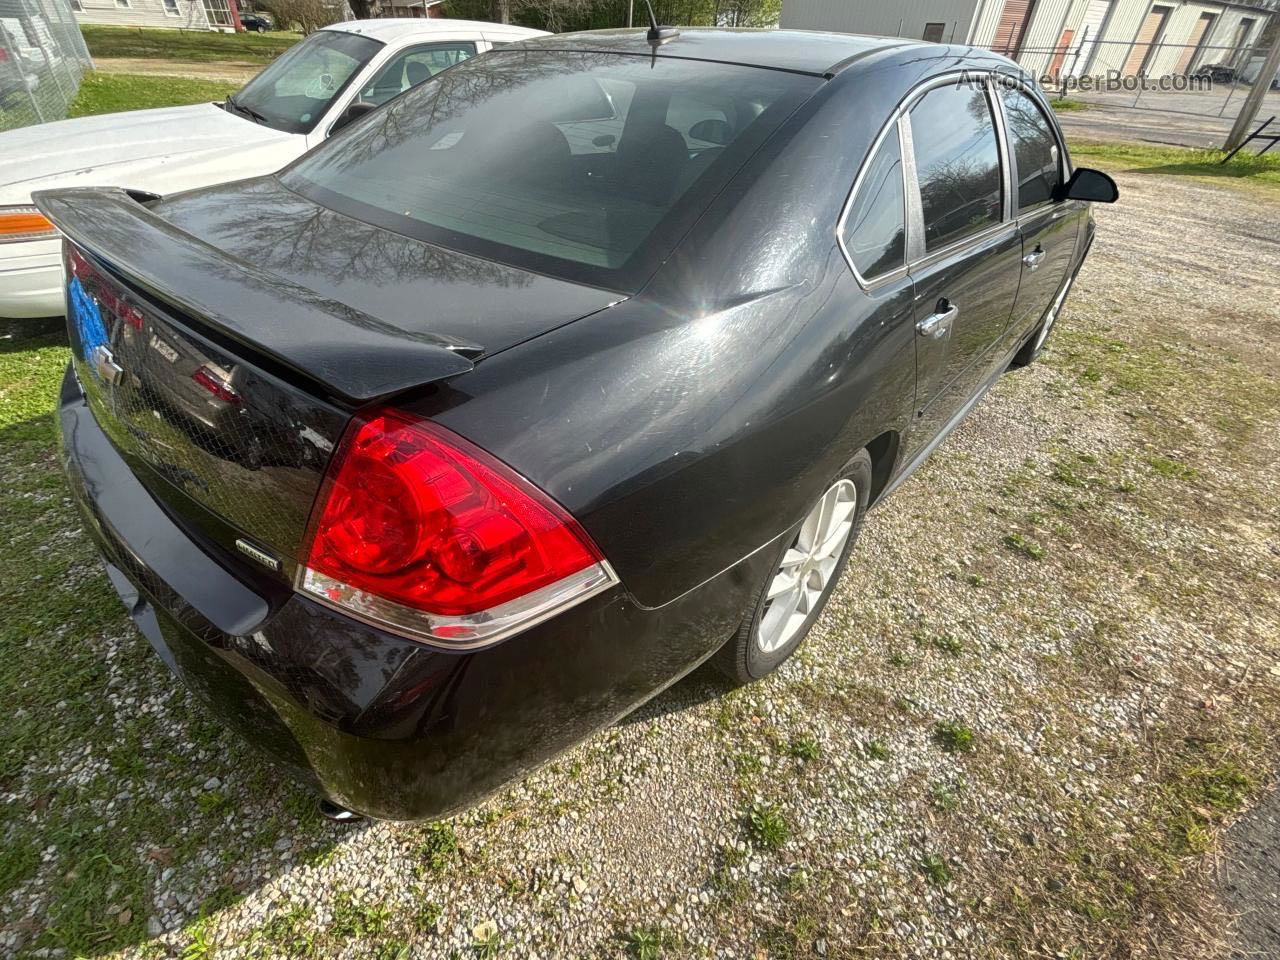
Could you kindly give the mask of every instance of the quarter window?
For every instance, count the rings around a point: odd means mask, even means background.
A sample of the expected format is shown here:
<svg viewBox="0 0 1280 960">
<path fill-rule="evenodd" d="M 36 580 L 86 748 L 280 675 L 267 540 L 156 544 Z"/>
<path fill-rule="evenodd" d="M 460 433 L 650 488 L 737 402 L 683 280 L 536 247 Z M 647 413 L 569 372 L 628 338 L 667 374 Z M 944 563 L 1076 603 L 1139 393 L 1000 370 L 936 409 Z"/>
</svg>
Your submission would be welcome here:
<svg viewBox="0 0 1280 960">
<path fill-rule="evenodd" d="M 1013 154 L 1013 167 L 1016 172 L 1018 212 L 1022 212 L 1051 200 L 1062 179 L 1060 151 L 1056 137 L 1048 120 L 1037 103 L 1024 90 L 1002 84 L 999 88 Z"/>
<path fill-rule="evenodd" d="M 1002 187 L 999 151 L 994 123 L 984 88 L 968 80 L 929 90 L 910 109 L 912 139 L 923 214 L 926 252 L 933 251 L 1002 220 Z"/>
<path fill-rule="evenodd" d="M 842 238 L 845 249 L 859 275 L 865 279 L 870 279 L 903 266 L 905 258 L 905 213 L 901 149 L 896 123 L 885 137 L 875 155 L 867 165 L 844 224 Z"/>
</svg>

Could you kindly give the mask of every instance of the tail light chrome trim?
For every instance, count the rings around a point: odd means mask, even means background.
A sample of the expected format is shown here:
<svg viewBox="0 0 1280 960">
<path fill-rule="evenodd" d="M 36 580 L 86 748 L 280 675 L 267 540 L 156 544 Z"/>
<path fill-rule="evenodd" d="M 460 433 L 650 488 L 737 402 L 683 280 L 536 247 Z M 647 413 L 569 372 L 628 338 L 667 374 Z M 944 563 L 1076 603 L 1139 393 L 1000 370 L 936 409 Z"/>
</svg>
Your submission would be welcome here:
<svg viewBox="0 0 1280 960">
<path fill-rule="evenodd" d="M 474 650 L 503 641 L 571 608 L 619 583 L 619 579 L 607 561 L 601 561 L 544 587 L 490 609 L 462 616 L 445 616 L 411 608 L 361 590 L 305 566 L 299 566 L 295 587 L 299 592 L 329 607 L 368 624 L 430 645 L 452 650 Z"/>
</svg>

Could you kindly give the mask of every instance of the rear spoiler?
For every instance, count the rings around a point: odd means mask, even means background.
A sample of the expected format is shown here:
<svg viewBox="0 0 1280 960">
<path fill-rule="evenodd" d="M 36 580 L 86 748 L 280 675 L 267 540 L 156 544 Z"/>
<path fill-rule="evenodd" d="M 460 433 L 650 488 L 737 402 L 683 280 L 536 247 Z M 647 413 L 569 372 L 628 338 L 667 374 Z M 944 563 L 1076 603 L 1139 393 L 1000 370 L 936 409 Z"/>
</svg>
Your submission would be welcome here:
<svg viewBox="0 0 1280 960">
<path fill-rule="evenodd" d="M 119 188 L 78 188 L 35 192 L 32 202 L 67 237 L 145 292 L 169 304 L 195 320 L 297 372 L 353 402 L 364 402 L 415 386 L 468 372 L 483 348 L 477 344 L 432 334 L 411 334 L 226 253 L 175 227 Z"/>
</svg>

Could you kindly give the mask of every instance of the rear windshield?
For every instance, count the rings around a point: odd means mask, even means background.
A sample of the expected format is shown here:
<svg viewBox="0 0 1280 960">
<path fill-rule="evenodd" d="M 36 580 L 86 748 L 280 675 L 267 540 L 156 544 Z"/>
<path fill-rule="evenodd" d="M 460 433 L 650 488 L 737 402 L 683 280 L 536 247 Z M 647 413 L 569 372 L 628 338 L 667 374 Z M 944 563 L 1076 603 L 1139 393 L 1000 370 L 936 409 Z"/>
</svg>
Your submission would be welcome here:
<svg viewBox="0 0 1280 960">
<path fill-rule="evenodd" d="M 818 78 L 734 65 L 589 52 L 511 50 L 470 60 L 401 96 L 283 173 L 285 185 L 332 209 L 398 233 L 550 275 L 622 291 L 636 290 L 739 166 L 821 82 Z"/>
</svg>

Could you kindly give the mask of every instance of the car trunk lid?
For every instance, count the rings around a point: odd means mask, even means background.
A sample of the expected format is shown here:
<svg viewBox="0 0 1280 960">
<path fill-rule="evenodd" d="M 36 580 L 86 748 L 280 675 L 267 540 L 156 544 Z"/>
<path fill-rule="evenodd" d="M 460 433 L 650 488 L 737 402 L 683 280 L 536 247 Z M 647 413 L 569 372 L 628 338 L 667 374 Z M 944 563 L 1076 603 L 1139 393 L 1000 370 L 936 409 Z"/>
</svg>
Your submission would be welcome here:
<svg viewBox="0 0 1280 960">
<path fill-rule="evenodd" d="M 430 303 L 424 304 L 416 326 L 386 321 L 234 255 L 183 230 L 118 189 L 88 189 L 37 194 L 37 206 L 67 236 L 68 325 L 75 372 L 94 418 L 155 499 L 211 550 L 290 582 L 311 508 L 329 460 L 354 409 L 392 394 L 468 372 L 485 349 L 482 343 L 429 330 Z M 561 312 L 552 325 L 577 318 Z"/>
</svg>

